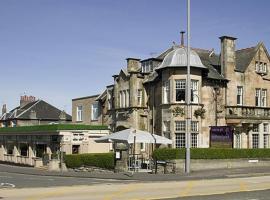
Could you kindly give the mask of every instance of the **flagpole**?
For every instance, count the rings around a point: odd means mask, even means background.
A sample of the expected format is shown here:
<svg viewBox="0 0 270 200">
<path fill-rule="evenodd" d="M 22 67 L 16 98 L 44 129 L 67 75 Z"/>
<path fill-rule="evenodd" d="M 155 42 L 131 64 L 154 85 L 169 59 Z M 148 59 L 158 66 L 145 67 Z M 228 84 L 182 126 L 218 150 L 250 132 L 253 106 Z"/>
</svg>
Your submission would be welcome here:
<svg viewBox="0 0 270 200">
<path fill-rule="evenodd" d="M 190 70 L 190 0 L 187 0 L 187 94 L 186 98 L 187 102 L 186 101 L 187 105 L 186 131 L 186 149 L 185 168 L 185 173 L 188 174 L 190 173 L 190 141 L 191 121 L 191 117 L 192 117 L 190 101 L 191 99 L 191 89 Z"/>
</svg>

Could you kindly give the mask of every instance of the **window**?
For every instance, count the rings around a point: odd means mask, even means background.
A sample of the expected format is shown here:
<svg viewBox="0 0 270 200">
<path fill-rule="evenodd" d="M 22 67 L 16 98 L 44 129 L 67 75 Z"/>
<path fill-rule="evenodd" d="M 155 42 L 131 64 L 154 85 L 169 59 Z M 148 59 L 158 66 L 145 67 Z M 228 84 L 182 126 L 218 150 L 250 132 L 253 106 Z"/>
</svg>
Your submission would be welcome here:
<svg viewBox="0 0 270 200">
<path fill-rule="evenodd" d="M 259 89 L 255 89 L 255 106 L 260 106 L 260 102 L 261 90 Z"/>
<path fill-rule="evenodd" d="M 98 120 L 99 112 L 99 106 L 98 102 L 96 102 L 92 104 L 91 109 L 91 120 Z"/>
<path fill-rule="evenodd" d="M 129 107 L 129 90 L 126 90 L 126 107 Z"/>
<path fill-rule="evenodd" d="M 185 132 L 186 128 L 186 122 L 184 121 L 175 121 L 175 131 L 178 132 Z"/>
<path fill-rule="evenodd" d="M 171 82 L 167 81 L 164 81 L 163 86 L 163 93 L 164 91 L 163 96 L 163 103 L 169 103 L 170 101 L 170 84 L 169 83 Z"/>
<path fill-rule="evenodd" d="M 137 93 L 138 91 L 137 95 L 137 98 L 138 106 L 142 106 L 142 89 L 138 89 Z"/>
<path fill-rule="evenodd" d="M 198 97 L 199 98 L 198 94 L 199 96 L 198 91 L 198 85 L 199 81 L 197 80 L 191 80 L 191 102 L 194 103 L 198 103 L 199 101 Z"/>
<path fill-rule="evenodd" d="M 176 133 L 175 143 L 175 147 L 178 148 L 185 148 L 185 133 Z"/>
<path fill-rule="evenodd" d="M 261 105 L 262 107 L 266 107 L 267 97 L 267 90 L 266 89 L 262 89 L 261 92 Z"/>
<path fill-rule="evenodd" d="M 256 88 L 255 91 L 255 105 L 258 106 L 266 107 L 267 105 L 267 90 L 265 89 Z"/>
<path fill-rule="evenodd" d="M 263 70 L 261 70 L 265 73 L 267 73 L 267 63 L 264 63 L 263 66 Z"/>
<path fill-rule="evenodd" d="M 28 145 L 25 143 L 20 143 L 19 145 L 20 151 L 20 155 L 23 156 L 27 157 L 28 155 Z"/>
<path fill-rule="evenodd" d="M 77 121 L 82 121 L 82 106 L 77 106 Z"/>
<path fill-rule="evenodd" d="M 268 123 L 264 123 L 263 125 L 263 129 L 264 133 L 268 133 Z"/>
<path fill-rule="evenodd" d="M 126 91 L 124 91 L 126 90 L 122 91 L 122 106 L 120 107 L 126 107 Z"/>
<path fill-rule="evenodd" d="M 108 110 L 112 109 L 112 95 L 110 91 L 108 91 L 107 95 L 109 96 L 107 96 L 108 98 L 107 102 L 108 100 Z"/>
<path fill-rule="evenodd" d="M 258 73 L 259 71 L 259 62 L 256 61 L 255 64 L 255 69 Z"/>
<path fill-rule="evenodd" d="M 198 132 L 198 121 L 191 121 L 191 131 L 194 132 Z"/>
<path fill-rule="evenodd" d="M 169 132 L 170 130 L 170 121 L 164 121 L 163 124 L 163 132 Z"/>
<path fill-rule="evenodd" d="M 269 148 L 269 134 L 264 134 L 264 148 Z"/>
<path fill-rule="evenodd" d="M 191 148 L 197 148 L 198 146 L 198 133 L 191 133 Z"/>
<path fill-rule="evenodd" d="M 243 87 L 241 86 L 237 86 L 237 105 L 243 105 Z"/>
<path fill-rule="evenodd" d="M 175 80 L 175 87 L 176 101 L 181 101 L 185 102 L 185 92 L 186 84 L 186 80 Z"/>
<path fill-rule="evenodd" d="M 252 148 L 259 148 L 259 134 L 252 134 Z"/>
<path fill-rule="evenodd" d="M 241 134 L 237 133 L 235 135 L 235 148 L 239 148 L 237 149 L 241 148 Z"/>
<path fill-rule="evenodd" d="M 140 143 L 140 149 L 141 151 L 145 151 L 145 143 Z"/>
<path fill-rule="evenodd" d="M 122 91 L 120 91 L 119 94 L 119 106 L 121 109 L 122 105 Z"/>
<path fill-rule="evenodd" d="M 263 74 L 267 74 L 267 63 L 256 61 L 255 64 L 255 68 L 256 72 Z"/>
<path fill-rule="evenodd" d="M 255 132 L 259 132 L 259 124 L 253 124 L 253 128 L 252 131 Z"/>
</svg>

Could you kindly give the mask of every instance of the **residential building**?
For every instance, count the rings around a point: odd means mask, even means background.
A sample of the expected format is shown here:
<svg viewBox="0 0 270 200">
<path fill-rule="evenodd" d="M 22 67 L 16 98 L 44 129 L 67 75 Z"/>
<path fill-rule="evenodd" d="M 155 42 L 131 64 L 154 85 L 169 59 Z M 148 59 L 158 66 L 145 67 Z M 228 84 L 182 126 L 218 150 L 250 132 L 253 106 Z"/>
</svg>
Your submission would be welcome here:
<svg viewBox="0 0 270 200">
<path fill-rule="evenodd" d="M 2 115 L 0 118 L 0 126 L 3 127 L 29 126 L 36 125 L 40 125 L 58 123 L 67 123 L 71 122 L 71 116 L 69 115 L 64 111 L 62 111 L 46 102 L 42 100 L 36 99 L 36 98 L 32 96 L 27 96 L 25 95 L 20 97 L 20 105 L 17 107 L 8 112 L 7 113 L 7 109 L 6 105 L 3 105 L 2 110 Z"/>
<path fill-rule="evenodd" d="M 100 153 L 109 152 L 111 148 L 110 144 L 102 143 L 97 143 L 93 140 L 106 135 L 110 132 L 106 126 L 76 125 L 72 124 L 52 124 L 50 125 L 24 126 L 20 127 L 12 127 L 0 128 L 0 161 L 35 166 L 39 166 L 46 165 L 51 158 L 53 154 L 59 154 L 60 151 L 69 154 L 92 153 Z"/>
<path fill-rule="evenodd" d="M 190 64 L 191 68 L 191 109 L 192 113 L 191 126 L 191 146 L 205 148 L 211 146 L 210 135 L 211 127 L 230 127 L 233 132 L 233 138 L 231 146 L 235 148 L 269 148 L 270 101 L 269 97 L 270 85 L 270 75 L 269 70 L 270 58 L 266 48 L 261 42 L 250 48 L 236 50 L 236 38 L 228 36 L 220 37 L 221 51 L 218 55 L 214 50 L 191 48 Z M 114 84 L 108 87 L 96 101 L 100 102 L 101 113 L 102 124 L 107 124 L 113 132 L 131 127 L 148 131 L 165 136 L 173 140 L 173 147 L 184 148 L 186 144 L 186 120 L 187 66 L 187 50 L 183 42 L 179 45 L 174 45 L 156 57 L 142 60 L 128 57 L 126 69 L 121 69 L 118 75 L 113 75 Z"/>
</svg>

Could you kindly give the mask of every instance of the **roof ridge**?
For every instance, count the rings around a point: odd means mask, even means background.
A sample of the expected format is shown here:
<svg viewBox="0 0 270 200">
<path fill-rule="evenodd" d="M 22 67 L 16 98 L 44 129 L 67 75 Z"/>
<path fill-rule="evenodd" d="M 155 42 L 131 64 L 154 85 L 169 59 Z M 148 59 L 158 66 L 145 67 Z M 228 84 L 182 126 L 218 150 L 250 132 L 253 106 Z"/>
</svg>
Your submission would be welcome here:
<svg viewBox="0 0 270 200">
<path fill-rule="evenodd" d="M 17 116 L 15 117 L 17 118 L 21 116 L 23 114 L 29 110 L 33 107 L 40 102 L 41 102 L 41 100 L 37 100 L 36 102 L 27 109 L 25 110 Z"/>
<path fill-rule="evenodd" d="M 237 51 L 249 50 L 250 49 L 258 47 L 256 46 L 258 45 L 250 47 L 249 47 L 236 50 Z"/>
</svg>

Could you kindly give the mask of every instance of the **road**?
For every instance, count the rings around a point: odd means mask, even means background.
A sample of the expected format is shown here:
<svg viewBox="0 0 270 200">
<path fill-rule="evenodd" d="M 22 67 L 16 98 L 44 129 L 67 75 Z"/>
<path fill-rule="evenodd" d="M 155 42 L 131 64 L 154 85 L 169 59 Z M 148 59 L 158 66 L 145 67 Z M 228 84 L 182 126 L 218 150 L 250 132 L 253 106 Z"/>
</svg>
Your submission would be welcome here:
<svg viewBox="0 0 270 200">
<path fill-rule="evenodd" d="M 172 198 L 179 199 L 203 199 L 201 200 L 222 199 L 227 200 L 234 197 L 225 195 L 236 195 L 243 197 L 241 200 L 253 199 L 256 200 L 270 199 L 269 193 L 270 185 L 270 176 L 261 176 L 259 177 L 231 178 L 222 179 L 200 180 L 157 182 L 150 183 L 148 182 L 139 182 L 110 180 L 80 179 L 76 180 L 76 178 L 64 178 L 63 181 L 73 186 L 47 187 L 1 189 L 0 192 L 0 198 L 7 200 L 75 200 L 87 200 L 91 199 L 96 200 L 139 200 L 168 199 Z M 267 195 L 261 199 L 257 198 L 248 198 L 245 199 L 243 195 L 248 191 L 257 191 L 260 190 L 267 190 L 261 193 Z M 45 177 L 43 181 L 48 181 L 48 186 L 51 186 L 56 183 L 62 178 L 49 181 L 51 177 Z M 232 193 L 235 192 L 240 192 L 240 194 L 229 194 L 223 195 L 226 193 Z M 78 186 L 74 186 L 77 181 L 82 184 Z M 194 197 L 199 195 L 208 195 L 203 197 Z M 36 177 L 38 182 L 40 181 L 40 177 Z M 257 193 L 251 193 L 255 197 Z M 234 198 L 238 200 L 237 196 Z M 186 198 L 179 198 L 181 197 L 188 197 Z M 219 195 L 217 196 L 211 196 L 213 195 Z"/>
<path fill-rule="evenodd" d="M 109 179 L 87 178 L 70 177 L 48 176 L 44 176 L 30 175 L 20 174 L 14 173 L 0 172 L 0 186 L 2 182 L 3 183 L 8 183 L 7 186 L 10 184 L 11 186 L 14 185 L 16 189 L 17 188 L 25 188 L 46 187 L 66 186 L 83 185 L 88 185 L 106 183 L 123 183 L 125 181 L 119 180 L 113 179 Z M 130 182 L 132 181 L 126 180 L 125 179 L 126 182 Z"/>
<path fill-rule="evenodd" d="M 260 190 L 262 191 L 244 192 L 240 192 L 223 194 L 215 195 L 199 196 L 195 196 L 178 198 L 166 199 L 161 199 L 164 200 L 269 200 L 270 198 L 270 190 Z"/>
</svg>

